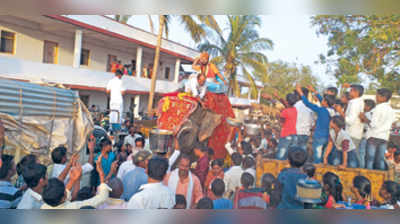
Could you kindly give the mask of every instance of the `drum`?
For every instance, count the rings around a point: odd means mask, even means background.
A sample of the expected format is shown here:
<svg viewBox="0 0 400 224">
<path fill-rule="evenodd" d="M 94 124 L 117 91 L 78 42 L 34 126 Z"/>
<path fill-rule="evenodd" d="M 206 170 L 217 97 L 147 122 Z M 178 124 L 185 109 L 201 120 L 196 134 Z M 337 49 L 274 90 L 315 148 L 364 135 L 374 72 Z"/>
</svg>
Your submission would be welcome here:
<svg viewBox="0 0 400 224">
<path fill-rule="evenodd" d="M 150 144 L 150 149 L 152 152 L 163 153 L 167 153 L 173 146 L 173 132 L 171 131 L 159 129 L 152 129 L 150 132 L 149 138 Z"/>
</svg>

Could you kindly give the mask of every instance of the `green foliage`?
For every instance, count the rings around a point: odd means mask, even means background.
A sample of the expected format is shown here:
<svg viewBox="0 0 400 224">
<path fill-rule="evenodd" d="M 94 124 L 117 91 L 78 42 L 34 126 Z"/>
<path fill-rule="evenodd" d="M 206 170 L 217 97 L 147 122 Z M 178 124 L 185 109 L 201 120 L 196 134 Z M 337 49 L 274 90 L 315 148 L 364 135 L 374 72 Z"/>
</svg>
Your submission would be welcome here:
<svg viewBox="0 0 400 224">
<path fill-rule="evenodd" d="M 317 85 L 317 80 L 312 74 L 311 70 L 309 66 L 297 66 L 280 61 L 277 62 L 273 62 L 268 64 L 267 71 L 266 73 L 261 73 L 259 72 L 255 73 L 258 80 L 259 80 L 264 84 L 264 88 L 262 92 L 272 95 L 276 89 L 280 97 L 285 97 L 286 94 L 293 92 L 297 83 L 305 87 L 310 85 L 315 86 Z"/>
<path fill-rule="evenodd" d="M 380 87 L 384 87 L 389 88 L 394 91 L 400 91 L 400 72 L 399 68 L 400 62 L 400 15 L 380 16 L 330 16 L 316 16 L 312 18 L 312 22 L 313 26 L 317 27 L 317 34 L 327 36 L 329 48 L 327 55 L 320 55 L 320 63 L 331 65 L 335 67 L 334 74 L 337 78 L 339 83 L 351 82 L 360 82 L 359 74 L 365 74 L 370 78 L 377 81 Z"/>
<path fill-rule="evenodd" d="M 200 51 L 206 51 L 210 54 L 213 61 L 221 70 L 225 76 L 230 81 L 229 85 L 233 90 L 236 96 L 240 96 L 240 90 L 237 81 L 237 76 L 240 74 L 249 80 L 251 89 L 251 95 L 253 96 L 257 95 L 257 90 L 253 76 L 254 72 L 266 72 L 266 68 L 264 62 L 267 62 L 267 57 L 261 52 L 264 50 L 272 49 L 273 45 L 272 41 L 269 39 L 259 37 L 257 29 L 261 24 L 261 19 L 257 16 L 227 16 L 228 25 L 226 29 L 222 32 L 214 27 L 209 26 L 208 35 L 206 39 L 197 46 Z"/>
</svg>

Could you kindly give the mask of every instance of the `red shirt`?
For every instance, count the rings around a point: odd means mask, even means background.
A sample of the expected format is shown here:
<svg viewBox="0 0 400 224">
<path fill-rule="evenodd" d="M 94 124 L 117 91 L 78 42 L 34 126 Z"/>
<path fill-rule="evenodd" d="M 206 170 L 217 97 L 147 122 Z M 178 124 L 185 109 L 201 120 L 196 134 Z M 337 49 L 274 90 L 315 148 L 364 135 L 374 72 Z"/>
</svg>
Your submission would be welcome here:
<svg viewBox="0 0 400 224">
<path fill-rule="evenodd" d="M 280 114 L 281 119 L 284 119 L 282 126 L 280 137 L 283 138 L 292 135 L 296 135 L 296 129 L 297 115 L 297 111 L 295 107 L 291 107 L 283 110 Z"/>
<path fill-rule="evenodd" d="M 203 157 L 198 160 L 197 165 L 194 171 L 193 172 L 199 179 L 202 187 L 203 186 L 204 186 L 205 181 L 208 173 L 209 167 L 209 161 L 208 156 L 204 155 Z"/>
</svg>

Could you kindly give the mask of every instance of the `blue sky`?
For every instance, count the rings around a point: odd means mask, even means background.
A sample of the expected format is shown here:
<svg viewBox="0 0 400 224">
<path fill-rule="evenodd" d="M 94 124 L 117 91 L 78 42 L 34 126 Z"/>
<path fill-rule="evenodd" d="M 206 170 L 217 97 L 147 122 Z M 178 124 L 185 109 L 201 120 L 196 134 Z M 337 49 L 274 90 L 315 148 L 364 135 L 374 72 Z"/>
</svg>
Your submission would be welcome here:
<svg viewBox="0 0 400 224">
<path fill-rule="evenodd" d="M 274 49 L 265 52 L 270 61 L 282 60 L 287 62 L 311 66 L 313 73 L 321 82 L 324 86 L 335 85 L 335 79 L 330 75 L 326 74 L 324 66 L 321 66 L 314 63 L 318 58 L 319 54 L 327 52 L 327 39 L 323 36 L 317 36 L 314 27 L 311 27 L 310 19 L 310 15 L 301 15 L 297 14 L 287 15 L 265 15 L 261 16 L 262 20 L 262 26 L 260 30 L 260 36 L 270 38 L 274 43 Z M 189 35 L 175 18 L 173 19 L 170 28 L 169 39 L 191 47 L 195 48 L 195 44 L 191 39 Z M 150 28 L 147 16 L 133 16 L 128 22 L 128 23 L 146 30 L 150 32 Z M 158 23 L 157 16 L 152 16 L 154 23 L 156 32 Z M 223 28 L 222 16 L 217 16 L 218 21 Z"/>
</svg>

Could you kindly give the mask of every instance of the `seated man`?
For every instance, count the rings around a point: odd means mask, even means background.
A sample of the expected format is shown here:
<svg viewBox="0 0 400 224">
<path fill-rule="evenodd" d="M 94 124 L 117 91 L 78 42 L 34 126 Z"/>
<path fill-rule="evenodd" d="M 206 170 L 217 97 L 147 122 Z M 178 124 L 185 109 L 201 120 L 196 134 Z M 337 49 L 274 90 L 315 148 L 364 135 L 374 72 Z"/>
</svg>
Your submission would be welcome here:
<svg viewBox="0 0 400 224">
<path fill-rule="evenodd" d="M 195 73 L 197 74 L 192 74 L 189 78 L 189 79 L 185 84 L 185 91 L 186 93 L 190 93 L 192 97 L 196 98 L 199 100 L 203 99 L 203 98 L 205 95 L 207 90 L 207 86 L 205 85 L 206 79 L 205 75 Z"/>
</svg>

